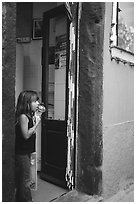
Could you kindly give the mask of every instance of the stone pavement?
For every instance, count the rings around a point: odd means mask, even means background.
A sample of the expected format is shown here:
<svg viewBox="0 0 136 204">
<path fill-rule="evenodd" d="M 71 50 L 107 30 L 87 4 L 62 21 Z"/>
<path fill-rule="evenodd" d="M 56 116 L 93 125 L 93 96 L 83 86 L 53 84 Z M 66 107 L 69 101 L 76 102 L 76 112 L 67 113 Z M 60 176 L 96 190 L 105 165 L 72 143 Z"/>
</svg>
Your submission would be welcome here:
<svg viewBox="0 0 136 204">
<path fill-rule="evenodd" d="M 119 192 L 108 199 L 104 201 L 104 200 L 101 202 L 134 202 L 134 184 L 128 184 L 126 187 L 119 191 Z"/>
<path fill-rule="evenodd" d="M 93 195 L 95 196 L 88 195 L 82 192 L 81 192 L 74 190 L 70 191 L 66 189 L 64 189 L 53 184 L 47 182 L 41 179 L 40 178 L 38 174 L 37 187 L 38 185 L 37 191 L 32 192 L 32 195 L 34 202 L 134 202 L 134 180 L 133 178 L 121 181 L 120 190 L 114 195 L 108 198 L 104 198 L 99 196 Z"/>
<path fill-rule="evenodd" d="M 73 191 L 70 191 L 67 193 L 54 200 L 51 201 L 56 202 L 98 202 L 102 201 L 102 197 L 88 195 L 84 193 L 80 192 L 76 190 L 71 190 Z"/>
<path fill-rule="evenodd" d="M 64 194 L 58 198 L 51 201 L 56 202 L 134 202 L 134 184 L 132 183 L 130 184 L 129 184 L 114 195 L 111 197 L 105 200 L 104 198 L 97 196 L 92 196 L 79 192 L 75 190 L 73 190 L 69 192 Z"/>
</svg>

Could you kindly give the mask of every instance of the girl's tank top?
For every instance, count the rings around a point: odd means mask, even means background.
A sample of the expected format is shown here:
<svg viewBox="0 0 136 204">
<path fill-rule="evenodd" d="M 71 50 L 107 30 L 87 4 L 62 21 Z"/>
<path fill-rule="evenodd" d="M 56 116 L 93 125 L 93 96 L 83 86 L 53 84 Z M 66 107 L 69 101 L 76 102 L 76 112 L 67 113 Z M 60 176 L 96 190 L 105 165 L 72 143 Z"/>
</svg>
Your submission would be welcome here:
<svg viewBox="0 0 136 204">
<path fill-rule="evenodd" d="M 15 126 L 15 132 L 16 136 L 15 141 L 15 153 L 18 154 L 22 155 L 27 154 L 31 154 L 29 153 L 35 152 L 35 143 L 36 133 L 33 133 L 30 138 L 26 139 L 24 137 L 22 134 L 20 124 L 18 121 Z M 33 127 L 33 122 L 32 118 L 27 115 L 26 115 L 29 121 L 28 124 L 28 129 L 32 127 Z"/>
</svg>

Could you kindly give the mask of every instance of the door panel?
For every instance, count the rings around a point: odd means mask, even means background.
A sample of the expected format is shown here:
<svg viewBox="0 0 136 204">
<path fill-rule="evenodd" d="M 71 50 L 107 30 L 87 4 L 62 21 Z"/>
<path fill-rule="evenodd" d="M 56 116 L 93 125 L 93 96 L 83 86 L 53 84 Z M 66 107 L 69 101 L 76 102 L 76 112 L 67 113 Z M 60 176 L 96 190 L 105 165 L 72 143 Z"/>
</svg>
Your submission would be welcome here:
<svg viewBox="0 0 136 204">
<path fill-rule="evenodd" d="M 66 126 L 65 122 L 61 121 L 47 121 L 46 126 L 47 124 L 48 129 L 47 132 L 48 130 L 47 145 L 48 143 L 47 150 L 47 163 L 58 167 L 59 168 L 63 168 L 66 164 L 66 154 L 67 142 L 67 138 L 65 136 L 65 131 Z"/>
<path fill-rule="evenodd" d="M 65 178 L 67 161 L 67 117 L 68 108 L 67 106 L 68 96 L 68 75 L 68 40 L 69 33 L 67 29 L 68 27 L 67 25 L 68 21 L 64 5 L 63 5 L 44 13 L 43 20 L 43 38 L 42 61 L 42 99 L 45 104 L 47 112 L 43 114 L 42 119 L 42 139 L 41 156 L 42 154 L 41 163 L 41 177 L 44 179 L 54 183 L 61 186 L 66 187 L 66 182 Z"/>
<path fill-rule="evenodd" d="M 65 187 L 66 187 L 65 175 L 65 171 L 67 155 L 67 146 L 66 127 L 66 123 L 65 121 L 49 120 L 44 120 L 45 126 L 46 127 L 45 130 L 44 139 L 42 145 L 43 149 L 44 157 L 42 157 L 42 174 L 43 178 L 49 181 L 62 186 Z"/>
</svg>

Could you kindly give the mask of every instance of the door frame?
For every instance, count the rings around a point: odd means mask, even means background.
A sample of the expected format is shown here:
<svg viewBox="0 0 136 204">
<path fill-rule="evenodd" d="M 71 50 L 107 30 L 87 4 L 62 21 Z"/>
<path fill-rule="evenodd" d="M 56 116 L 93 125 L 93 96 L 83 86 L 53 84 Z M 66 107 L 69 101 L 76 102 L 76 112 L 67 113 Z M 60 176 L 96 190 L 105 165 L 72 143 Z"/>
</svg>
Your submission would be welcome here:
<svg viewBox="0 0 136 204">
<path fill-rule="evenodd" d="M 68 114 L 68 95 L 69 97 L 68 90 L 69 92 L 68 83 L 68 77 L 69 61 L 69 57 L 70 49 L 69 51 L 70 45 L 69 40 L 70 30 L 70 26 L 71 16 L 70 16 L 68 11 L 64 4 L 63 5 L 56 7 L 55 8 L 45 12 L 43 15 L 43 23 L 47 25 L 45 26 L 43 26 L 42 31 L 43 40 L 42 55 L 42 101 L 45 102 L 46 109 L 47 111 L 41 116 L 47 118 L 48 114 L 48 102 L 47 104 L 48 98 L 48 84 L 49 66 L 49 61 L 48 63 L 49 57 L 49 28 L 50 30 L 49 24 L 49 20 L 54 17 L 56 17 L 60 15 L 66 15 L 67 21 L 66 44 L 67 42 L 66 53 L 66 79 L 65 98 L 65 120 L 66 124 L 67 124 Z M 46 141 L 45 136 L 46 132 L 44 127 L 44 123 L 42 119 L 41 138 L 41 160 L 43 159 L 44 162 L 45 158 L 45 150 Z M 54 179 L 55 183 L 59 183 L 57 184 L 66 187 L 62 181 L 58 182 L 58 181 Z M 41 164 L 41 176 L 44 180 L 45 177 L 42 172 L 43 167 Z M 67 133 L 67 125 L 66 126 L 66 135 Z M 46 58 L 46 62 L 45 60 Z"/>
<path fill-rule="evenodd" d="M 65 120 L 67 120 L 68 116 L 68 75 L 69 57 L 69 40 L 70 26 L 71 17 L 69 14 L 67 9 L 64 4 L 63 5 L 56 7 L 55 8 L 45 12 L 43 15 L 43 19 L 45 19 L 46 27 L 43 27 L 42 30 L 43 41 L 42 54 L 42 101 L 48 101 L 48 73 L 49 75 L 48 71 L 49 69 L 48 60 L 44 61 L 44 60 L 49 58 L 48 54 L 49 46 L 49 40 L 48 42 L 49 36 L 49 31 L 48 33 L 49 27 L 49 19 L 55 17 L 59 16 L 61 14 L 66 14 L 67 18 L 67 41 L 66 58 L 66 92 L 65 99 L 66 97 L 65 114 Z M 47 110 L 44 115 L 46 118 L 48 114 L 48 104 L 46 103 L 45 105 Z M 43 51 L 43 46 L 46 49 L 44 50 Z M 44 55 L 45 53 L 45 57 L 43 57 Z M 47 98 L 46 100 L 44 99 Z M 45 68 L 44 66 L 45 64 Z"/>
</svg>

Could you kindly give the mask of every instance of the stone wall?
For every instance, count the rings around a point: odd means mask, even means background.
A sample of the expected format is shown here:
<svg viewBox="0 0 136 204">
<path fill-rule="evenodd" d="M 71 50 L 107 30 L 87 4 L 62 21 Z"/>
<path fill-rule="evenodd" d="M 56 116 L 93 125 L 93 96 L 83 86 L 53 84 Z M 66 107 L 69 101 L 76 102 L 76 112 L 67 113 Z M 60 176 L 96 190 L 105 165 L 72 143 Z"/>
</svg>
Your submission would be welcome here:
<svg viewBox="0 0 136 204">
<path fill-rule="evenodd" d="M 14 125 L 15 118 L 14 120 L 15 108 L 15 82 L 16 48 L 16 3 L 11 2 L 3 2 L 2 5 L 2 32 L 3 36 L 2 53 L 2 197 L 2 201 L 7 202 L 15 201 L 14 200 L 14 142 L 15 138 Z"/>
<path fill-rule="evenodd" d="M 76 182 L 77 189 L 83 192 L 90 194 L 101 194 L 102 186 L 102 173 L 101 169 L 102 163 L 102 108 L 103 86 L 103 50 L 104 28 L 104 19 L 105 3 L 95 2 L 86 3 L 82 3 L 82 7 L 80 23 L 79 28 L 79 88 L 79 96 L 78 101 L 79 105 L 78 112 L 78 121 L 77 150 L 77 170 L 76 174 L 77 178 L 77 184 Z"/>
</svg>

